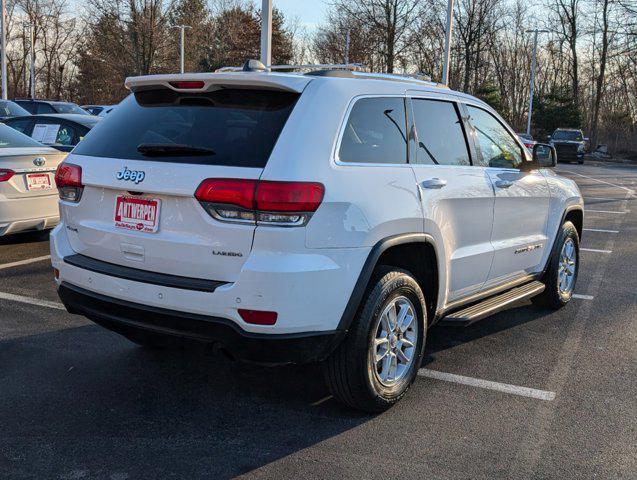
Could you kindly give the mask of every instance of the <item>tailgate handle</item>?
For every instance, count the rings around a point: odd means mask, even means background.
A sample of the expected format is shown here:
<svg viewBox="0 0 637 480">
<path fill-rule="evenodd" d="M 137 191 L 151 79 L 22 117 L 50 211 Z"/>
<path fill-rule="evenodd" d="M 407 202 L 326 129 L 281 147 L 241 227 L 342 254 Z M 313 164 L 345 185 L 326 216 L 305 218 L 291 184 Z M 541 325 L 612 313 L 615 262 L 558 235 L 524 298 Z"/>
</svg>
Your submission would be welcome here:
<svg viewBox="0 0 637 480">
<path fill-rule="evenodd" d="M 142 246 L 125 243 L 120 243 L 120 250 L 125 258 L 135 261 L 144 262 L 144 249 Z"/>
</svg>

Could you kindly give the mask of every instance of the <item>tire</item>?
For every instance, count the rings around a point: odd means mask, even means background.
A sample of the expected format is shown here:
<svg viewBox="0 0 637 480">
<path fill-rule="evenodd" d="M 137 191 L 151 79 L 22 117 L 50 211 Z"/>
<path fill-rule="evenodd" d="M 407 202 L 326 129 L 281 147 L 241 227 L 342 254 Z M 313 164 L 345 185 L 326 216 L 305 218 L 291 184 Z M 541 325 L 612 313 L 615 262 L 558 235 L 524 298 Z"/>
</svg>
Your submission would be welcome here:
<svg viewBox="0 0 637 480">
<path fill-rule="evenodd" d="M 425 345 L 427 319 L 424 294 L 410 272 L 392 267 L 383 267 L 377 270 L 346 337 L 323 365 L 326 382 L 335 398 L 349 407 L 371 413 L 381 412 L 391 407 L 403 397 L 413 382 L 421 363 Z M 394 329 L 388 334 L 385 327 L 389 324 L 392 310 L 405 313 L 405 321 L 408 325 L 402 334 L 398 321 L 394 322 Z M 382 356 L 383 360 L 376 362 L 372 355 Z M 376 338 L 379 344 L 371 345 Z"/>
<path fill-rule="evenodd" d="M 548 263 L 547 269 L 543 278 L 546 288 L 544 292 L 532 300 L 535 304 L 553 309 L 559 309 L 565 306 L 571 299 L 577 279 L 579 268 L 579 235 L 573 223 L 567 220 L 561 227 Z M 568 282 L 569 288 L 565 289 L 560 289 L 560 263 L 566 244 L 572 245 L 574 258 L 574 263 L 572 267 L 572 274 L 566 276 L 573 279 Z M 563 283 L 562 286 L 567 285 Z"/>
</svg>

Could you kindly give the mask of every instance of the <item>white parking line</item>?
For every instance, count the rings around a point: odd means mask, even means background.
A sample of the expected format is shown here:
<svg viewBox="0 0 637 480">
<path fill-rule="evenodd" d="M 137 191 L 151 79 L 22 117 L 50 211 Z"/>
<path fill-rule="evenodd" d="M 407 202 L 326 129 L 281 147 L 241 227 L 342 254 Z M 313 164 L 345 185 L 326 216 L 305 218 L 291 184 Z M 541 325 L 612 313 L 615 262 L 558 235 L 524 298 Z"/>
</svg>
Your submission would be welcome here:
<svg viewBox="0 0 637 480">
<path fill-rule="evenodd" d="M 333 397 L 334 396 L 330 395 L 310 404 L 312 405 L 310 406 L 317 406 L 333 398 Z"/>
<path fill-rule="evenodd" d="M 522 396 L 549 401 L 553 400 L 556 396 L 555 392 L 540 390 L 531 388 L 496 382 L 470 377 L 443 372 L 423 368 L 418 371 L 418 375 L 429 378 L 492 390 L 510 394 Z"/>
<path fill-rule="evenodd" d="M 592 228 L 583 228 L 583 231 L 597 232 L 606 233 L 617 234 L 620 232 L 617 230 L 600 229 Z"/>
<path fill-rule="evenodd" d="M 583 196 L 584 200 L 591 200 L 610 201 L 623 201 L 626 199 L 624 198 L 618 198 L 598 197 L 593 197 Z"/>
<path fill-rule="evenodd" d="M 0 264 L 0 270 L 28 264 L 50 259 L 50 255 L 46 255 L 46 256 L 37 257 L 29 259 L 14 262 L 2 264 Z"/>
<path fill-rule="evenodd" d="M 599 249 L 585 248 L 580 248 L 580 251 L 591 252 L 598 253 L 602 253 L 609 254 L 613 252 L 610 250 Z"/>
<path fill-rule="evenodd" d="M 611 186 L 624 190 L 630 195 L 635 195 L 635 191 L 629 188 L 602 180 L 596 178 L 581 174 L 568 170 L 559 170 L 558 173 L 568 173 L 593 180 L 594 181 Z"/>
<path fill-rule="evenodd" d="M 8 300 L 22 303 L 45 307 L 62 310 L 65 310 L 65 308 L 61 303 L 57 302 L 48 301 L 20 295 L 13 294 L 6 292 L 0 292 L 0 299 Z"/>
<path fill-rule="evenodd" d="M 574 294 L 573 293 L 572 298 L 586 300 L 593 300 L 594 298 L 593 296 L 589 295 L 578 294 Z"/>
<path fill-rule="evenodd" d="M 625 214 L 630 212 L 628 211 L 613 211 L 599 210 L 589 209 L 585 209 L 585 213 L 596 213 L 615 214 Z"/>
</svg>

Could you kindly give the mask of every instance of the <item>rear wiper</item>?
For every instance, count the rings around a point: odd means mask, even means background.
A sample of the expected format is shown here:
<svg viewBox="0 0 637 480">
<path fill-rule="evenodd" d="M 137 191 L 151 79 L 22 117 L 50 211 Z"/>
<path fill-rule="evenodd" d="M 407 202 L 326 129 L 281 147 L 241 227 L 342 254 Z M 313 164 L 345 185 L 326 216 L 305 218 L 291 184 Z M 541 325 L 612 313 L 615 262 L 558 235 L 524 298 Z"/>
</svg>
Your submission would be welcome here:
<svg viewBox="0 0 637 480">
<path fill-rule="evenodd" d="M 162 143 L 144 143 L 137 146 L 137 151 L 143 155 L 148 156 L 171 156 L 186 155 L 197 156 L 214 155 L 217 153 L 213 150 L 208 148 L 202 147 L 191 146 L 183 144 L 176 144 L 170 143 L 166 144 Z"/>
</svg>

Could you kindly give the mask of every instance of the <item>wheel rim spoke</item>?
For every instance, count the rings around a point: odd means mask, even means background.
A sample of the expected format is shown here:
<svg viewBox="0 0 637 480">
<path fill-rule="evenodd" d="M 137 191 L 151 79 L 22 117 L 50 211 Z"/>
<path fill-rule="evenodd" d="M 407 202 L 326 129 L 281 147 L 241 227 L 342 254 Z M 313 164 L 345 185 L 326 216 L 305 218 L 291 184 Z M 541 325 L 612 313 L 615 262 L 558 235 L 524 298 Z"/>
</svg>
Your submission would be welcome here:
<svg viewBox="0 0 637 480">
<path fill-rule="evenodd" d="M 390 301 L 379 316 L 376 326 L 375 334 L 370 346 L 370 360 L 373 365 L 373 369 L 379 381 L 385 385 L 390 386 L 401 380 L 411 369 L 415 356 L 415 345 L 417 341 L 419 324 L 416 320 L 416 311 L 412 302 L 406 297 L 400 296 Z"/>
<path fill-rule="evenodd" d="M 560 256 L 558 270 L 558 288 L 561 294 L 570 294 L 573 289 L 577 267 L 577 254 L 573 240 L 569 237 L 565 242 L 560 253 Z"/>
</svg>

